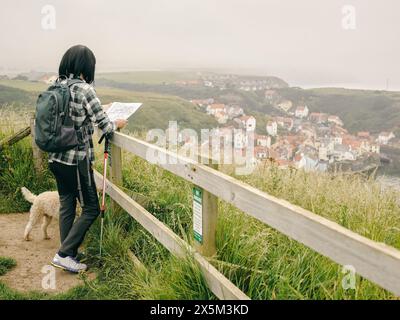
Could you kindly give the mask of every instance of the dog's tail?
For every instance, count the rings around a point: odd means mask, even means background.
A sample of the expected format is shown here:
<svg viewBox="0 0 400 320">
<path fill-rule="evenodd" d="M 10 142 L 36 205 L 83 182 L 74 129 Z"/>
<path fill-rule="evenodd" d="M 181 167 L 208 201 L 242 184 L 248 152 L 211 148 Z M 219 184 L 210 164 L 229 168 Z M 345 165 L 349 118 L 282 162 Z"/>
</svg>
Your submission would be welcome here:
<svg viewBox="0 0 400 320">
<path fill-rule="evenodd" d="M 36 195 L 35 195 L 28 190 L 27 188 L 23 187 L 22 186 L 21 191 L 24 197 L 28 202 L 33 203 L 35 201 L 36 197 Z"/>
</svg>

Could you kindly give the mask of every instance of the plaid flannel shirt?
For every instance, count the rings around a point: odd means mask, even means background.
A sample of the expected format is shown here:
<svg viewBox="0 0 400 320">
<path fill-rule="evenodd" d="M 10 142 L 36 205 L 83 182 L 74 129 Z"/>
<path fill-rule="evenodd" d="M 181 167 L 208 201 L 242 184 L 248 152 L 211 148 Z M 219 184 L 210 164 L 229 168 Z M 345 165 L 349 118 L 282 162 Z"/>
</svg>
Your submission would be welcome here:
<svg viewBox="0 0 400 320">
<path fill-rule="evenodd" d="M 49 162 L 56 161 L 68 165 L 77 165 L 78 161 L 83 161 L 87 156 L 89 161 L 94 162 L 94 150 L 92 136 L 94 132 L 93 124 L 96 123 L 103 133 L 112 133 L 115 129 L 115 124 L 109 120 L 108 116 L 103 110 L 101 103 L 97 96 L 94 87 L 84 82 L 79 82 L 70 86 L 71 96 L 70 106 L 71 116 L 74 123 L 74 126 L 77 131 L 78 139 L 79 143 L 78 147 L 64 152 L 56 153 L 49 153 Z"/>
</svg>

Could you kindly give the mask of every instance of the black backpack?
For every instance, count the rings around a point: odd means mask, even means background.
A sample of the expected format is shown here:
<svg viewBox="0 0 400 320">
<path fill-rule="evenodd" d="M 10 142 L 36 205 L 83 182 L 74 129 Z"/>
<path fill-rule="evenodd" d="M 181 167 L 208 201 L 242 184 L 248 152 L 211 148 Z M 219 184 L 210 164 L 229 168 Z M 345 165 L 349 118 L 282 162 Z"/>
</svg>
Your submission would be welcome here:
<svg viewBox="0 0 400 320">
<path fill-rule="evenodd" d="M 70 102 L 70 87 L 74 84 L 83 81 L 78 79 L 67 80 L 67 84 L 63 84 L 59 79 L 44 92 L 39 95 L 36 103 L 35 126 L 35 142 L 41 150 L 48 152 L 63 152 L 75 148 L 78 144 L 78 140 L 77 133 L 74 127 L 73 121 L 71 117 Z"/>
</svg>

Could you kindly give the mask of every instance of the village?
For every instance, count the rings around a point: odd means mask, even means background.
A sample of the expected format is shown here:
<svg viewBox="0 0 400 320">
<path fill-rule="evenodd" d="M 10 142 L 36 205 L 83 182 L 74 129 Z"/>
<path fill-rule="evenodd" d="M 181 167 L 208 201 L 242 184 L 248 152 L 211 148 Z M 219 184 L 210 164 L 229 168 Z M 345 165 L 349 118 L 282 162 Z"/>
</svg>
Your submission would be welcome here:
<svg viewBox="0 0 400 320">
<path fill-rule="evenodd" d="M 342 163 L 350 163 L 367 164 L 372 158 L 379 162 L 381 146 L 389 143 L 396 136 L 391 132 L 382 132 L 378 134 L 372 134 L 366 131 L 350 134 L 344 127 L 343 121 L 337 116 L 325 113 L 311 112 L 307 105 L 295 105 L 289 100 L 281 100 L 276 98 L 276 91 L 268 88 L 265 92 L 265 99 L 282 112 L 282 116 L 267 116 L 267 122 L 266 127 L 258 130 L 255 116 L 245 114 L 245 107 L 235 104 L 227 104 L 219 103 L 213 99 L 191 100 L 192 103 L 200 107 L 210 116 L 215 118 L 220 125 L 212 131 L 215 136 L 229 135 L 230 131 L 234 133 L 231 141 L 233 150 L 240 151 L 244 154 L 246 149 L 254 150 L 253 158 L 255 163 L 259 164 L 265 161 L 274 161 L 279 167 L 284 168 L 292 167 L 309 171 L 318 171 L 325 172 Z M 255 139 L 248 139 L 251 135 Z"/>
<path fill-rule="evenodd" d="M 378 164 L 382 159 L 390 161 L 381 151 L 381 146 L 390 146 L 400 150 L 399 141 L 391 131 L 376 133 L 363 131 L 351 134 L 344 126 L 342 119 L 336 115 L 318 112 L 311 112 L 308 106 L 304 103 L 297 104 L 279 94 L 279 89 L 287 87 L 287 84 L 274 77 L 246 77 L 234 75 L 214 74 L 205 74 L 198 80 L 180 82 L 175 85 L 199 85 L 205 87 L 213 87 L 221 89 L 233 88 L 240 91 L 262 92 L 266 103 L 274 107 L 279 115 L 275 116 L 265 114 L 265 126 L 257 125 L 257 118 L 246 113 L 247 106 L 234 102 L 227 102 L 223 103 L 216 98 L 202 99 L 194 99 L 190 101 L 199 107 L 205 113 L 216 120 L 219 126 L 212 130 L 210 140 L 205 143 L 210 143 L 215 138 L 232 136 L 220 144 L 219 149 L 226 148 L 228 143 L 231 149 L 242 154 L 251 152 L 252 162 L 260 164 L 266 161 L 273 161 L 281 168 L 293 167 L 310 171 L 328 171 L 343 165 L 351 170 L 361 170 L 369 166 L 373 163 Z M 29 75 L 20 75 L 13 79 L 26 80 L 32 78 L 36 81 L 51 84 L 56 80 L 57 76 L 53 74 L 31 72 Z M 8 79 L 5 75 L 0 78 Z"/>
</svg>

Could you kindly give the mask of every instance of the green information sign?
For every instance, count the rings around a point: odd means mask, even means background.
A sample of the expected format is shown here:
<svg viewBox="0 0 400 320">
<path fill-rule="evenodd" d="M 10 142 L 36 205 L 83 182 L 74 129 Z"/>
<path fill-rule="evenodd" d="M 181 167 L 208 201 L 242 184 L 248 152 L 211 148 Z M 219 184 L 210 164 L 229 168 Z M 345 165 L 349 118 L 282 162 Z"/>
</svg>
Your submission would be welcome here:
<svg viewBox="0 0 400 320">
<path fill-rule="evenodd" d="M 197 242 L 202 243 L 203 239 L 203 235 L 202 228 L 203 224 L 202 219 L 203 214 L 202 209 L 202 205 L 203 191 L 201 188 L 197 187 L 193 187 L 193 224 L 194 238 Z"/>
</svg>

